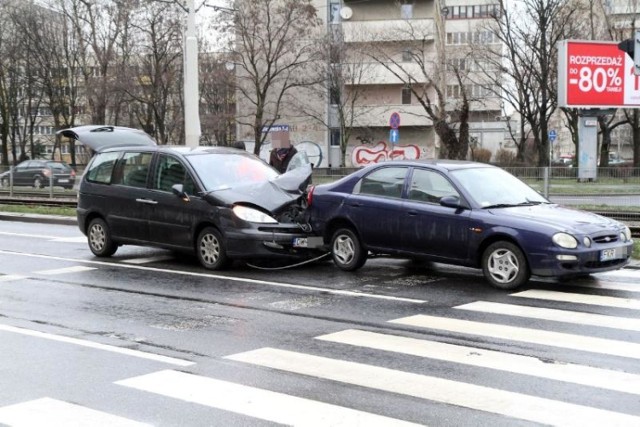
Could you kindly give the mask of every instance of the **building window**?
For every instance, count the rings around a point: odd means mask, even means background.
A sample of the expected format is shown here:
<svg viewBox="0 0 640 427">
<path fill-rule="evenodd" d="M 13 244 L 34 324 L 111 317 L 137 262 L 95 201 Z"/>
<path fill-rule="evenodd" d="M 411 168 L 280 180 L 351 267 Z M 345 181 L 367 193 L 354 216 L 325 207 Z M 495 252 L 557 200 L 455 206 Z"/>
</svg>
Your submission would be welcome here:
<svg viewBox="0 0 640 427">
<path fill-rule="evenodd" d="M 409 49 L 405 49 L 407 50 L 403 50 L 402 55 L 402 61 L 405 62 L 413 62 L 413 58 L 412 51 Z"/>
<path fill-rule="evenodd" d="M 407 87 L 404 87 L 402 90 L 402 103 L 403 105 L 407 105 L 411 104 L 412 97 L 411 88 Z"/>
<path fill-rule="evenodd" d="M 341 137 L 340 129 L 331 129 L 330 132 L 330 138 L 331 146 L 340 146 L 340 139 L 341 141 L 340 135 Z"/>
<path fill-rule="evenodd" d="M 404 19 L 412 19 L 413 17 L 413 4 L 402 4 L 401 7 L 401 18 Z"/>
</svg>

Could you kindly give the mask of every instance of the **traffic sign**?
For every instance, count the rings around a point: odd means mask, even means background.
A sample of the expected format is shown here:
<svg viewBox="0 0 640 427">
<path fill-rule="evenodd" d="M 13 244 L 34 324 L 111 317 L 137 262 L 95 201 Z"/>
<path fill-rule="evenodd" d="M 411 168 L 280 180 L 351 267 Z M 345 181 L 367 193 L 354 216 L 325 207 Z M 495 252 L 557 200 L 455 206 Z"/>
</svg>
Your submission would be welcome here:
<svg viewBox="0 0 640 427">
<path fill-rule="evenodd" d="M 393 129 L 398 129 L 400 125 L 400 117 L 399 113 L 395 112 L 394 111 L 391 115 L 389 124 L 392 130 Z"/>
<path fill-rule="evenodd" d="M 394 144 L 399 142 L 399 130 L 395 129 L 391 129 L 389 139 L 391 143 L 395 143 Z"/>
<path fill-rule="evenodd" d="M 634 62 L 627 54 L 619 49 L 617 42 L 585 41 L 565 40 L 558 43 L 558 103 L 560 107 L 594 108 L 640 107 L 640 76 L 636 76 L 634 72 Z"/>
<path fill-rule="evenodd" d="M 548 138 L 550 142 L 554 142 L 556 140 L 557 136 L 556 130 L 552 130 L 554 129 L 550 130 L 549 130 L 548 134 Z"/>
</svg>

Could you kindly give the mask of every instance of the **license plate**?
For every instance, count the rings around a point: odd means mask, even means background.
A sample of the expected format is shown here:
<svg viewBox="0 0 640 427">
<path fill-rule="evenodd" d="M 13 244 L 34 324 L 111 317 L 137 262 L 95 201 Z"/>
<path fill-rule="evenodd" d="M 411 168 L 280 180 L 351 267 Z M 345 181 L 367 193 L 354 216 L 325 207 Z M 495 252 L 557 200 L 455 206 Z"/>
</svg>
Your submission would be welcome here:
<svg viewBox="0 0 640 427">
<path fill-rule="evenodd" d="M 70 181 L 67 179 L 59 179 L 59 182 L 62 183 L 67 183 Z"/>
<path fill-rule="evenodd" d="M 308 239 L 306 238 L 294 238 L 293 241 L 293 246 L 296 247 L 300 248 L 304 248 L 308 247 Z"/>
<path fill-rule="evenodd" d="M 600 253 L 600 261 L 606 261 L 614 259 L 618 258 L 617 257 L 617 252 L 615 248 L 614 249 L 610 249 L 602 250 Z"/>
</svg>

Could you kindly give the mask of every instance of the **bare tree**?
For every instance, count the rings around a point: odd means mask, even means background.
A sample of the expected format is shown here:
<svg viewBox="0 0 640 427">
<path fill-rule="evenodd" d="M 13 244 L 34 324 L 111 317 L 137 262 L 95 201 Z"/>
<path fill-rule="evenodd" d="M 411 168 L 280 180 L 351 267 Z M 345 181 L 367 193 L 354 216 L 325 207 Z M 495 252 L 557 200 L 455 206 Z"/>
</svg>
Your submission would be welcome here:
<svg viewBox="0 0 640 427">
<path fill-rule="evenodd" d="M 356 133 L 362 133 L 362 128 L 367 128 L 359 122 L 372 111 L 373 107 L 367 107 L 367 93 L 365 84 L 372 78 L 373 67 L 374 63 L 365 55 L 350 44 L 344 42 L 343 35 L 339 26 L 334 26 L 322 42 L 318 42 L 319 54 L 319 66 L 313 72 L 313 77 L 318 83 L 309 88 L 310 96 L 300 97 L 299 108 L 300 113 L 316 121 L 330 130 L 336 130 L 339 135 L 339 144 L 341 152 L 340 167 L 346 166 L 346 151 L 351 137 Z M 329 102 L 329 114 L 326 113 L 327 102 Z"/>
<path fill-rule="evenodd" d="M 205 145 L 230 146 L 235 140 L 235 80 L 233 71 L 226 68 L 230 59 L 224 54 L 209 53 L 200 55 L 200 94 L 203 114 L 202 115 L 203 136 L 205 137 Z"/>
<path fill-rule="evenodd" d="M 230 20 L 227 12 L 224 20 L 221 25 L 222 30 L 235 34 L 230 49 L 237 64 L 238 123 L 251 129 L 255 143 L 253 153 L 258 154 L 268 134 L 262 129 L 271 127 L 279 117 L 280 112 L 287 100 L 286 96 L 294 89 L 311 85 L 308 70 L 314 67 L 317 38 L 314 33 L 321 23 L 316 15 L 317 11 L 310 0 L 238 0 L 234 3 L 235 9 Z"/>
</svg>

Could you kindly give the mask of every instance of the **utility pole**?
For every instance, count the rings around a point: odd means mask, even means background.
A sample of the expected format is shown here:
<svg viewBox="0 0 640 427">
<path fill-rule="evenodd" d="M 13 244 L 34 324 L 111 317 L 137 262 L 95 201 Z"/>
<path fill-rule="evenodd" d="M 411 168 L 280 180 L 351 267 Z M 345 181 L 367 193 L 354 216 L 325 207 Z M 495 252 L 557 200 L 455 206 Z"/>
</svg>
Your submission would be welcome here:
<svg viewBox="0 0 640 427">
<path fill-rule="evenodd" d="M 184 115 L 185 137 L 185 145 L 191 147 L 195 147 L 199 146 L 201 131 L 199 112 L 199 84 L 198 61 L 198 46 L 195 23 L 195 11 L 194 0 L 186 0 L 186 6 L 188 14 L 186 31 L 184 39 L 184 69 L 183 73 L 184 83 Z"/>
</svg>

